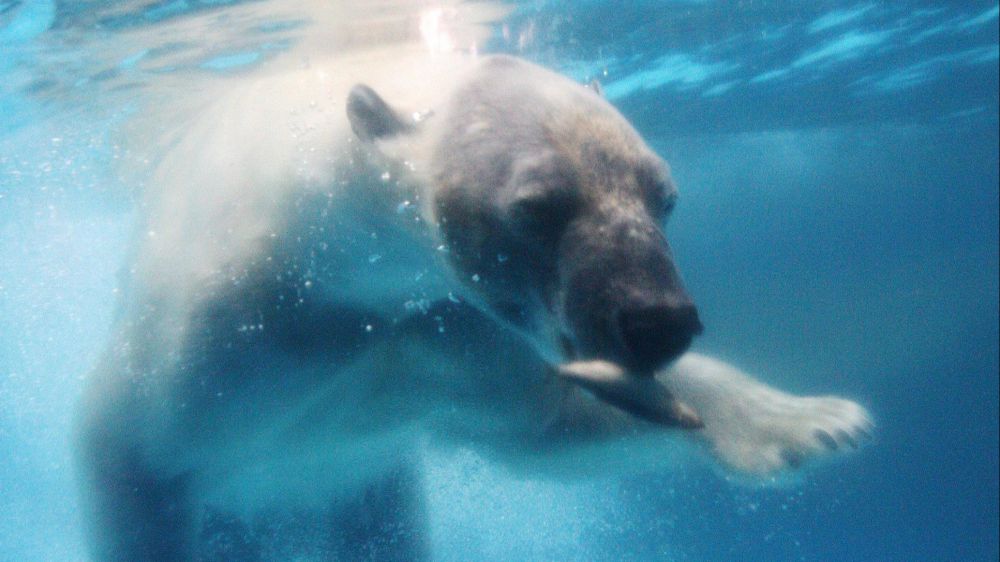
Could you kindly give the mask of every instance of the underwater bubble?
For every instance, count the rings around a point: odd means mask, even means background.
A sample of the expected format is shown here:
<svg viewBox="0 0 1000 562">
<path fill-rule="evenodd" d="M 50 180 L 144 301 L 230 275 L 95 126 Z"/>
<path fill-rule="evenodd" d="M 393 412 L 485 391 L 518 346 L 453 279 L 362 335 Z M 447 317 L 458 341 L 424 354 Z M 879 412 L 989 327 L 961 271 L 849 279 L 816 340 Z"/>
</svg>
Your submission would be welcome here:
<svg viewBox="0 0 1000 562">
<path fill-rule="evenodd" d="M 423 314 L 427 314 L 429 310 L 431 303 L 428 299 L 420 299 L 418 300 L 409 300 L 404 303 L 404 308 L 408 311 L 413 312 L 411 311 L 417 310 Z"/>
</svg>

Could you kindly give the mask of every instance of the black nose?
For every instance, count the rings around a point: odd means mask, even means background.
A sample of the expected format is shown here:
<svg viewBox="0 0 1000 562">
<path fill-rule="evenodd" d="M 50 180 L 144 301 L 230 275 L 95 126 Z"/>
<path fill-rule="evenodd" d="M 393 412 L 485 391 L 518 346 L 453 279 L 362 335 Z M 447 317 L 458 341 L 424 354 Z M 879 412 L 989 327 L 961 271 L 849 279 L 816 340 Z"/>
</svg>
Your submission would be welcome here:
<svg viewBox="0 0 1000 562">
<path fill-rule="evenodd" d="M 622 309 L 618 316 L 618 328 L 626 353 L 626 365 L 637 373 L 649 373 L 683 353 L 689 346 L 694 337 L 702 332 L 703 328 L 694 305 L 688 303 L 680 305 L 667 305 L 663 304 Z"/>
</svg>

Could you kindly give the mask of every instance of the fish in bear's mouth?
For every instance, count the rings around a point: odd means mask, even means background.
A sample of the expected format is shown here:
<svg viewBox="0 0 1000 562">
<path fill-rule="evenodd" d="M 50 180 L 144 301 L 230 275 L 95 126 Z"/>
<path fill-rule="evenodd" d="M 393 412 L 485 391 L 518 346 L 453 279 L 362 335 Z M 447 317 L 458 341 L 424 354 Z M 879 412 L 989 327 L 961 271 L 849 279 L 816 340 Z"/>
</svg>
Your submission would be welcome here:
<svg viewBox="0 0 1000 562">
<path fill-rule="evenodd" d="M 651 374 L 630 373 L 624 368 L 612 362 L 601 360 L 575 360 L 576 352 L 570 339 L 564 335 L 560 339 L 563 355 L 570 360 L 555 367 L 555 373 L 585 389 L 601 400 L 641 419 L 657 424 L 686 429 L 698 429 L 705 425 L 693 408 L 675 398 L 666 387 Z"/>
</svg>

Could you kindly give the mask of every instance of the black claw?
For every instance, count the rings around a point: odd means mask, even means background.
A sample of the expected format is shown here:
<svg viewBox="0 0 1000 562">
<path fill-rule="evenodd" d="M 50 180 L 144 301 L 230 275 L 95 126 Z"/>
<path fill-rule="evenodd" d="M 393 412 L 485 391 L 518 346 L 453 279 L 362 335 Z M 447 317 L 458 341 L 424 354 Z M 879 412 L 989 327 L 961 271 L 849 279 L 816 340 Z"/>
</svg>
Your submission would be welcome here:
<svg viewBox="0 0 1000 562">
<path fill-rule="evenodd" d="M 873 439 L 871 432 L 866 428 L 864 426 L 856 428 L 856 432 L 862 437 L 869 440 Z"/>
<path fill-rule="evenodd" d="M 814 430 L 814 436 L 829 449 L 832 451 L 838 449 L 838 444 L 836 440 L 826 431 L 821 429 Z"/>
<path fill-rule="evenodd" d="M 858 444 L 854 437 L 850 435 L 850 434 L 843 430 L 837 430 L 837 436 L 840 441 L 848 443 L 853 449 L 858 449 Z"/>
<path fill-rule="evenodd" d="M 803 460 L 803 456 L 797 452 L 790 450 L 784 450 L 781 452 L 781 456 L 787 465 L 792 468 L 797 468 L 801 466 Z"/>
</svg>

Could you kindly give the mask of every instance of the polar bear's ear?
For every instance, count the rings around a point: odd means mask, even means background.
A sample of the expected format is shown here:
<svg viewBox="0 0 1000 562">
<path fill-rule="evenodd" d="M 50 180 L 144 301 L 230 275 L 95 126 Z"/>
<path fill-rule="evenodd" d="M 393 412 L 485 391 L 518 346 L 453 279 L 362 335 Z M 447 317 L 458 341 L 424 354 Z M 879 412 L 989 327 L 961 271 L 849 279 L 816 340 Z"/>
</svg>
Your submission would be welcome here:
<svg viewBox="0 0 1000 562">
<path fill-rule="evenodd" d="M 347 115 L 354 133 L 360 138 L 365 141 L 377 140 L 408 132 L 414 128 L 412 124 L 401 118 L 394 109 L 387 104 L 373 89 L 363 84 L 358 84 L 351 89 L 347 102 Z"/>
</svg>

